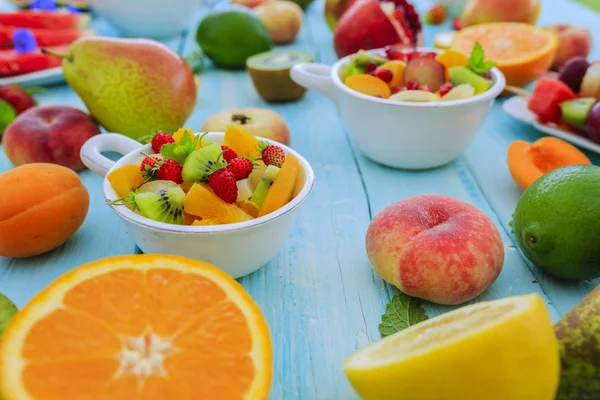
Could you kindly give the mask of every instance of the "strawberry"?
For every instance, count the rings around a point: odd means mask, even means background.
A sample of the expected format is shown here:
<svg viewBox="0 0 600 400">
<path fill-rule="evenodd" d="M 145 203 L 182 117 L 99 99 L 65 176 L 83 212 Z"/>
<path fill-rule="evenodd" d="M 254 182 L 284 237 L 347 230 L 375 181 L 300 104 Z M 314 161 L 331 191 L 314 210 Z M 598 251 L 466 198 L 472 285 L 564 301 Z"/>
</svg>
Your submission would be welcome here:
<svg viewBox="0 0 600 400">
<path fill-rule="evenodd" d="M 209 176 L 209 184 L 212 189 L 220 198 L 226 202 L 231 204 L 235 202 L 237 198 L 238 194 L 238 190 L 236 181 L 235 177 L 231 171 L 227 168 L 221 168 L 214 172 Z"/>
<path fill-rule="evenodd" d="M 140 167 L 140 171 L 145 181 L 151 179 L 154 175 L 157 169 L 160 162 L 159 158 L 148 156 L 146 155 L 142 161 Z"/>
<path fill-rule="evenodd" d="M 169 180 L 179 184 L 183 183 L 182 172 L 182 168 L 177 162 L 173 160 L 167 159 L 160 163 L 160 165 L 156 173 L 156 178 L 160 180 Z"/>
<path fill-rule="evenodd" d="M 160 131 L 158 131 L 152 138 L 151 144 L 152 148 L 155 153 L 160 153 L 161 148 L 165 144 L 174 143 L 175 141 L 171 135 L 167 133 Z"/>
<path fill-rule="evenodd" d="M 238 157 L 237 153 L 227 146 L 221 146 L 221 150 L 224 151 L 223 155 L 223 159 L 229 163 L 232 159 L 234 159 Z"/>
<path fill-rule="evenodd" d="M 277 167 L 281 168 L 285 160 L 285 152 L 279 146 L 270 145 L 266 142 L 262 142 L 259 149 L 261 154 L 261 158 L 263 162 L 267 165 L 273 165 Z"/>
<path fill-rule="evenodd" d="M 245 179 L 252 173 L 254 166 L 253 162 L 246 158 L 234 158 L 230 160 L 227 168 L 231 171 L 234 176 L 236 180 L 241 180 Z"/>
</svg>

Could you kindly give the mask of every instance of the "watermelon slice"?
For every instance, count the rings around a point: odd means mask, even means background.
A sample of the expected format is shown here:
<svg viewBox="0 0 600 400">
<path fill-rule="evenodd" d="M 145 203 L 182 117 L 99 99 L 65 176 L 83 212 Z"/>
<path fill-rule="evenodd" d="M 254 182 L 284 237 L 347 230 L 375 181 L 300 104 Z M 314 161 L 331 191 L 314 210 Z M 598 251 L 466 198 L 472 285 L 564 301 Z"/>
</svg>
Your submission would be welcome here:
<svg viewBox="0 0 600 400">
<path fill-rule="evenodd" d="M 4 77 L 24 74 L 61 66 L 63 60 L 59 57 L 42 53 L 40 49 L 29 53 L 19 53 L 13 49 L 0 50 L 0 76 Z M 68 46 L 53 46 L 46 49 L 56 53 L 66 54 L 68 51 Z"/>
<path fill-rule="evenodd" d="M 0 13 L 0 25 L 26 28 L 41 29 L 84 29 L 88 27 L 90 22 L 90 15 L 81 13 L 58 12 L 31 10 L 24 10 L 16 12 Z"/>
<path fill-rule="evenodd" d="M 85 11 L 89 9 L 89 4 L 87 0 L 57 0 L 56 3 L 60 6 L 71 6 L 79 10 Z M 8 0 L 13 4 L 18 7 L 23 8 L 29 8 L 32 2 L 33 4 L 33 0 Z"/>
<path fill-rule="evenodd" d="M 29 29 L 33 34 L 38 45 L 41 46 L 52 46 L 64 44 L 69 44 L 82 37 L 93 34 L 89 31 L 73 30 L 61 29 Z M 5 26 L 0 26 L 0 47 L 4 48 L 13 47 L 13 35 L 16 30 L 21 28 Z"/>
<path fill-rule="evenodd" d="M 566 84 L 561 81 L 543 77 L 538 80 L 528 102 L 528 108 L 537 115 L 539 121 L 543 123 L 550 122 L 558 123 L 561 119 L 561 111 L 559 104 L 565 101 L 575 99 L 576 95 Z"/>
</svg>

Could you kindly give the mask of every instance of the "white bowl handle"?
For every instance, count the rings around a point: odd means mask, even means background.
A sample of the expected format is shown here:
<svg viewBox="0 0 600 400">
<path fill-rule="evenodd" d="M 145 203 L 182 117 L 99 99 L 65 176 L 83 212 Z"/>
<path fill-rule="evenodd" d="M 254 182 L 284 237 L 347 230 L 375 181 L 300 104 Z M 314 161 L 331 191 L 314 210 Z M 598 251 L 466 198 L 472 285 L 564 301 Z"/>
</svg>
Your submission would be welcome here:
<svg viewBox="0 0 600 400">
<path fill-rule="evenodd" d="M 91 170 L 104 177 L 116 162 L 104 156 L 101 152 L 110 151 L 119 153 L 124 155 L 142 147 L 141 143 L 124 135 L 112 133 L 103 133 L 94 136 L 87 140 L 82 147 L 80 153 L 80 157 L 83 163 Z"/>
<path fill-rule="evenodd" d="M 321 92 L 327 96 L 337 105 L 337 90 L 332 81 L 330 76 L 331 72 L 331 67 L 325 64 L 313 63 L 300 63 L 293 66 L 290 72 L 290 75 L 293 81 L 306 88 L 316 90 Z"/>
</svg>

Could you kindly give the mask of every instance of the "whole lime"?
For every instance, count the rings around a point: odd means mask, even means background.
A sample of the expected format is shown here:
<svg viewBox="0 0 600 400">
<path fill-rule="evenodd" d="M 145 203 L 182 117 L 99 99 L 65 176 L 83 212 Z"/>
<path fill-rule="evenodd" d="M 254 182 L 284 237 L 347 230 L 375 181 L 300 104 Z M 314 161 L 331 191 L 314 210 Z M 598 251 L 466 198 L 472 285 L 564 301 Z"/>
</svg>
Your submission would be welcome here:
<svg viewBox="0 0 600 400">
<path fill-rule="evenodd" d="M 554 170 L 542 176 L 526 189 L 518 203 L 511 222 L 513 232 L 520 249 L 530 261 L 542 270 L 556 277 L 571 280 L 592 279 L 600 276 L 600 167 L 591 165 L 573 165 Z"/>
<path fill-rule="evenodd" d="M 261 20 L 248 9 L 231 6 L 231 7 L 215 10 L 204 17 L 198 27 L 196 38 L 203 52 L 210 59 L 218 66 L 228 68 L 244 68 L 247 58 L 259 53 L 270 50 L 273 46 L 270 34 Z"/>
<path fill-rule="evenodd" d="M 9 322 L 18 310 L 14 303 L 4 295 L 0 294 L 0 336 L 2 335 L 7 326 Z"/>
</svg>

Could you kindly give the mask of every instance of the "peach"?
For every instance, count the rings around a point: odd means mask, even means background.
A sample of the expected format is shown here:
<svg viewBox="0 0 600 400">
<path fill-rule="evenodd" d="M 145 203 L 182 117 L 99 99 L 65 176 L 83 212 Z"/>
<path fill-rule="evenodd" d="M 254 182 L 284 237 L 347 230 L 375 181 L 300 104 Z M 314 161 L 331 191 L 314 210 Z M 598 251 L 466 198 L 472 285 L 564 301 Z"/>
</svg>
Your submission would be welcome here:
<svg viewBox="0 0 600 400">
<path fill-rule="evenodd" d="M 83 169 L 84 165 L 80 158 L 80 150 L 83 144 L 91 137 L 100 133 L 98 126 L 90 116 L 81 110 L 67 106 L 39 106 L 28 109 L 17 117 L 5 130 L 2 143 L 7 156 L 10 161 L 14 166 L 18 166 L 29 163 L 53 163 L 77 170 Z"/>
<path fill-rule="evenodd" d="M 548 29 L 555 31 L 559 37 L 559 45 L 551 68 L 556 71 L 557 71 L 570 59 L 577 56 L 587 57 L 589 54 L 593 45 L 592 37 L 590 32 L 587 28 L 579 26 L 566 24 L 556 24 L 545 27 Z"/>
<path fill-rule="evenodd" d="M 274 140 L 285 145 L 290 145 L 290 131 L 285 121 L 278 113 L 271 109 L 253 108 L 247 108 L 242 110 L 236 109 L 231 109 L 220 112 L 210 117 L 201 128 L 201 132 L 225 132 L 228 125 L 233 124 L 242 126 L 244 130 L 253 135 Z"/>
<path fill-rule="evenodd" d="M 285 0 L 270 0 L 258 6 L 253 10 L 266 27 L 270 34 L 274 44 L 287 44 L 294 41 L 299 32 L 303 22 L 303 10 L 299 5 L 291 1 Z"/>
<path fill-rule="evenodd" d="M 517 22 L 535 24 L 538 18 L 541 6 L 540 0 L 466 0 L 463 11 L 462 20 L 465 26 L 469 26 L 477 24 L 493 22 Z"/>
<path fill-rule="evenodd" d="M 325 0 L 324 11 L 325 19 L 331 31 L 334 31 L 338 21 L 344 12 L 350 8 L 357 0 Z"/>
<path fill-rule="evenodd" d="M 387 207 L 378 214 L 369 225 L 366 237 L 366 247 L 369 259 L 382 278 L 406 294 L 440 304 L 449 305 L 461 304 L 476 297 L 486 290 L 496 279 L 500 273 L 504 262 L 504 248 L 499 231 L 490 219 L 482 212 L 472 205 L 453 198 L 439 195 L 430 194 L 411 197 L 399 201 Z"/>
<path fill-rule="evenodd" d="M 29 257 L 39 255 L 56 248 L 65 242 L 80 228 L 87 214 L 89 205 L 89 195 L 87 190 L 82 184 L 78 175 L 71 169 L 54 164 L 42 163 L 31 163 L 13 169 L 0 175 L 0 190 L 3 194 L 0 198 L 0 256 L 17 257 Z"/>
</svg>

